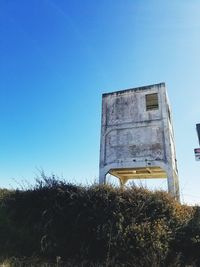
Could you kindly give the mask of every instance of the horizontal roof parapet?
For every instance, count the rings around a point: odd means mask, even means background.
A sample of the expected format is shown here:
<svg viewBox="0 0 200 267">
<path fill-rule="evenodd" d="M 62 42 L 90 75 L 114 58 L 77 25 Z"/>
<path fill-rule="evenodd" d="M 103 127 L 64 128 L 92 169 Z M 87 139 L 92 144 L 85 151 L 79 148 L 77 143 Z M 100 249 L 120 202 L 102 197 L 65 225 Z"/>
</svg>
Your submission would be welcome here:
<svg viewBox="0 0 200 267">
<path fill-rule="evenodd" d="M 134 91 L 139 91 L 151 89 L 155 87 L 163 87 L 161 86 L 165 87 L 165 83 L 163 83 L 165 82 L 161 83 L 150 85 L 140 87 L 125 89 L 113 92 L 107 93 L 105 93 L 101 96 L 105 97 L 109 95 L 113 95 L 116 94 L 118 95 Z"/>
</svg>

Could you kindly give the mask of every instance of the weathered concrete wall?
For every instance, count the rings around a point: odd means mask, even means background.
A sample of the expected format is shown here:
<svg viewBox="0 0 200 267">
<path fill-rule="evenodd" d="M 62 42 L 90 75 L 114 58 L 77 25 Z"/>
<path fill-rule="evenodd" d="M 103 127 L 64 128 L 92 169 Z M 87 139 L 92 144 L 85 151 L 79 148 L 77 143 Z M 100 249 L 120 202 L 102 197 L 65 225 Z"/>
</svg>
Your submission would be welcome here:
<svg viewBox="0 0 200 267">
<path fill-rule="evenodd" d="M 175 176 L 178 177 L 177 171 L 175 150 L 173 129 L 172 125 L 171 112 L 166 91 L 165 83 L 155 85 L 125 90 L 106 94 L 103 95 L 102 104 L 102 120 L 101 139 L 100 162 L 100 183 L 106 182 L 106 174 L 112 170 L 122 169 L 123 168 L 136 170 L 139 168 L 150 166 L 159 167 L 170 176 L 168 183 L 169 190 L 173 195 L 177 194 L 178 189 L 175 182 Z M 158 94 L 158 109 L 146 110 L 146 94 Z"/>
<path fill-rule="evenodd" d="M 120 161 L 121 162 L 129 162 L 134 160 L 138 160 L 142 161 L 147 160 L 164 160 L 165 158 L 164 143 L 163 134 L 161 126 L 157 123 L 156 125 L 140 126 L 136 127 L 120 129 L 111 130 L 106 136 L 105 141 L 105 163 L 107 164 L 116 162 Z"/>
</svg>

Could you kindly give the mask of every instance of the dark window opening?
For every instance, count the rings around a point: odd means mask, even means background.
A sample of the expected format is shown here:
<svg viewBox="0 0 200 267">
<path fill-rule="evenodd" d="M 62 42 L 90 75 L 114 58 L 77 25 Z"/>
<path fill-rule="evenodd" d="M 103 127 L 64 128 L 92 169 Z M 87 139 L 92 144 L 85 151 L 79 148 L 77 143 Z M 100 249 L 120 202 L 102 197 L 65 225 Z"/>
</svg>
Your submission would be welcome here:
<svg viewBox="0 0 200 267">
<path fill-rule="evenodd" d="M 149 110 L 155 110 L 159 108 L 158 101 L 158 94 L 156 93 L 152 94 L 147 94 L 146 97 L 146 108 L 147 112 Z"/>
<path fill-rule="evenodd" d="M 169 120 L 171 123 L 171 113 L 169 107 L 168 108 L 168 114 Z"/>
</svg>

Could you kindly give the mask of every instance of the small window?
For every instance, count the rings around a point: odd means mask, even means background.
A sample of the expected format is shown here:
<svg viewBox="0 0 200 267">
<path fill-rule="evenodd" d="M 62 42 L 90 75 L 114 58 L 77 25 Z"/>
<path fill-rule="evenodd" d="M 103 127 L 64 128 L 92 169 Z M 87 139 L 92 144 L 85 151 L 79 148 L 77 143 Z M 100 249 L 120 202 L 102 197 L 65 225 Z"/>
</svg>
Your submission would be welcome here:
<svg viewBox="0 0 200 267">
<path fill-rule="evenodd" d="M 156 93 L 152 94 L 150 94 L 146 95 L 146 108 L 147 112 L 149 110 L 153 110 L 158 109 L 159 105 L 158 104 L 158 94 Z"/>
</svg>

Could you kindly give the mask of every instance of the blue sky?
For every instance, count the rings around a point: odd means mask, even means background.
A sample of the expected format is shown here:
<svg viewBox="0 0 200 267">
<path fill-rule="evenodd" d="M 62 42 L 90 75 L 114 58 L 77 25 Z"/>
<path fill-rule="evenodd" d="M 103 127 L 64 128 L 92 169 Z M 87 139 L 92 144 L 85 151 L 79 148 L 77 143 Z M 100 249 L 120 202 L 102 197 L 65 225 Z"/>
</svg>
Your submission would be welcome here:
<svg viewBox="0 0 200 267">
<path fill-rule="evenodd" d="M 107 92 L 162 82 L 166 82 L 173 113 L 177 155 L 180 178 L 181 197 L 183 202 L 190 203 L 200 203 L 200 196 L 199 192 L 200 184 L 200 163 L 194 160 L 193 148 L 199 147 L 195 126 L 200 120 L 200 15 L 200 1 L 176 0 L 172 1 L 138 0 L 66 0 L 1 0 L 0 11 L 0 169 L 0 187 L 16 187 L 23 179 L 32 183 L 38 174 L 38 170 L 42 169 L 48 174 L 54 173 L 77 183 L 90 183 L 98 178 L 99 144 L 100 140 L 101 94 Z M 156 186 L 161 185 L 150 181 Z"/>
</svg>

